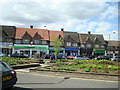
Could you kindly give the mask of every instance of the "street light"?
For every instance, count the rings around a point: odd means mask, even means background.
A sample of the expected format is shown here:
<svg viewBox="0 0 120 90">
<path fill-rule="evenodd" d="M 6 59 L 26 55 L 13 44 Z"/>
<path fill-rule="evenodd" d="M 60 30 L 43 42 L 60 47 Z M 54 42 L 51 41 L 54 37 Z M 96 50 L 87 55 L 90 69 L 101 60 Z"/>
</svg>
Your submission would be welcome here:
<svg viewBox="0 0 120 90">
<path fill-rule="evenodd" d="M 111 38 L 110 36 L 111 34 L 115 34 L 115 32 L 111 32 L 113 33 L 109 33 L 109 41 L 108 46 L 109 44 L 109 51 L 108 49 L 109 53 L 109 57 L 110 55 L 110 49 L 111 51 L 110 42 L 110 38 Z"/>
</svg>

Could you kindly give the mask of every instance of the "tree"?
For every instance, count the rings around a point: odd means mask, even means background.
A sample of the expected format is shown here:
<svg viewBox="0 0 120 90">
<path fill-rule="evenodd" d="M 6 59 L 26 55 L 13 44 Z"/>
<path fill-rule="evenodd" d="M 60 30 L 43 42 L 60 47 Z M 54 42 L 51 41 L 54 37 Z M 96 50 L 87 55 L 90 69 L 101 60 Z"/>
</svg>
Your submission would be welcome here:
<svg viewBox="0 0 120 90">
<path fill-rule="evenodd" d="M 60 47 L 63 46 L 63 39 L 60 35 L 56 38 L 55 39 L 53 42 L 54 46 L 54 50 L 55 52 L 54 51 L 55 57 L 56 60 L 57 58 L 57 56 L 60 51 Z"/>
</svg>

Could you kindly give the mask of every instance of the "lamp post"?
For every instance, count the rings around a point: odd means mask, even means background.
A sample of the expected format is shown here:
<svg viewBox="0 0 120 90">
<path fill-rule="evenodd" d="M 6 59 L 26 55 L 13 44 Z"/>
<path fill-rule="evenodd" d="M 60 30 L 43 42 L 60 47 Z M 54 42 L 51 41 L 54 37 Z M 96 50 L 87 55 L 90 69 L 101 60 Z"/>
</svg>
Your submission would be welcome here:
<svg viewBox="0 0 120 90">
<path fill-rule="evenodd" d="M 108 49 L 109 53 L 108 52 L 109 56 L 110 57 L 111 46 L 110 45 L 111 34 L 115 34 L 115 32 L 111 32 L 113 33 L 109 33 L 109 41 L 108 46 L 109 44 L 109 51 Z"/>
<path fill-rule="evenodd" d="M 30 58 L 32 58 L 32 47 L 33 41 L 31 41 L 30 44 L 31 44 L 30 53 Z"/>
</svg>

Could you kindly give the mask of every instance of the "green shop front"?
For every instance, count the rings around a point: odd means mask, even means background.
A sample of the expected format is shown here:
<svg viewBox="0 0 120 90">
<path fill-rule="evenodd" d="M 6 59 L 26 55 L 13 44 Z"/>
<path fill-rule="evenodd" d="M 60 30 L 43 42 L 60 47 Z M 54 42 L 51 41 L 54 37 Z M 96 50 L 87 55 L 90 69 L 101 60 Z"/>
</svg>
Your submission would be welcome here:
<svg viewBox="0 0 120 90">
<path fill-rule="evenodd" d="M 94 49 L 93 51 L 93 55 L 106 55 L 106 50 L 104 49 Z"/>
<path fill-rule="evenodd" d="M 12 47 L 14 47 L 12 52 L 14 53 L 12 54 L 17 53 L 23 53 L 31 57 L 35 56 L 36 54 L 40 54 L 41 52 L 47 54 L 49 54 L 49 50 L 48 45 L 28 45 L 18 44 L 14 44 L 14 46 Z"/>
</svg>

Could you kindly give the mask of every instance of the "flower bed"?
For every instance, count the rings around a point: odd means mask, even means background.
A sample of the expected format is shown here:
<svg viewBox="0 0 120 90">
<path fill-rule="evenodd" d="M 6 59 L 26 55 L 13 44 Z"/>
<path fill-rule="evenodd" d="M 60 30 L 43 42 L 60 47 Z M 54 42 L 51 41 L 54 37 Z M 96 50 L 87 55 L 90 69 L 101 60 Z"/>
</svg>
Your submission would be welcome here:
<svg viewBox="0 0 120 90">
<path fill-rule="evenodd" d="M 55 63 L 60 64 L 56 66 L 56 65 L 50 67 L 46 67 L 45 69 L 50 70 L 58 70 L 71 71 L 86 72 L 102 73 L 119 74 L 118 73 L 120 74 L 119 70 L 120 68 L 118 64 L 120 63 L 118 62 L 117 62 L 106 60 L 54 60 L 49 63 Z"/>
<path fill-rule="evenodd" d="M 0 61 L 1 60 L 7 63 L 10 62 L 10 65 L 14 65 L 25 64 L 30 63 L 38 60 L 36 59 L 24 58 L 20 58 L 8 57 L 0 57 Z M 9 62 L 9 60 L 10 60 L 10 61 Z"/>
</svg>

